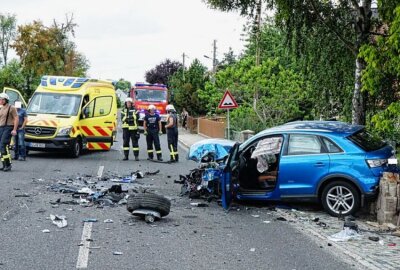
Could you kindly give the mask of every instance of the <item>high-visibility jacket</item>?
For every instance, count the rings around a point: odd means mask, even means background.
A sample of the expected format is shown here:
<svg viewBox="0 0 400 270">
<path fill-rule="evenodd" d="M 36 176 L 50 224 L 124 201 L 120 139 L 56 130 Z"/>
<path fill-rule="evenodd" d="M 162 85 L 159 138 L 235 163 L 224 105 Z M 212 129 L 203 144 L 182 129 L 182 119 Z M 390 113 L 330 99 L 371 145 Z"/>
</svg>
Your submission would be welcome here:
<svg viewBox="0 0 400 270">
<path fill-rule="evenodd" d="M 127 128 L 130 130 L 137 130 L 138 128 L 138 117 L 139 119 L 138 113 L 133 107 L 131 108 L 126 108 L 126 107 L 122 110 L 121 114 L 122 124 L 122 128 Z"/>
</svg>

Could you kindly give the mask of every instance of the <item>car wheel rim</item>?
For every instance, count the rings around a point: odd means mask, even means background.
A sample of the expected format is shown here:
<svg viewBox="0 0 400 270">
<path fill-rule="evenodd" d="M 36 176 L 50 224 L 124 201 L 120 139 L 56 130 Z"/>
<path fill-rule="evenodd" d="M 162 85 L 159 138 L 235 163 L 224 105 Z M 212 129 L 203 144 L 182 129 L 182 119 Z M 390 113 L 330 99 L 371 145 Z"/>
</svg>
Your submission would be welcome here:
<svg viewBox="0 0 400 270">
<path fill-rule="evenodd" d="M 350 212 L 353 208 L 355 202 L 354 195 L 347 187 L 341 186 L 334 186 L 329 190 L 327 194 L 326 199 L 327 204 L 331 211 L 332 211 L 337 214 L 346 214 Z"/>
</svg>

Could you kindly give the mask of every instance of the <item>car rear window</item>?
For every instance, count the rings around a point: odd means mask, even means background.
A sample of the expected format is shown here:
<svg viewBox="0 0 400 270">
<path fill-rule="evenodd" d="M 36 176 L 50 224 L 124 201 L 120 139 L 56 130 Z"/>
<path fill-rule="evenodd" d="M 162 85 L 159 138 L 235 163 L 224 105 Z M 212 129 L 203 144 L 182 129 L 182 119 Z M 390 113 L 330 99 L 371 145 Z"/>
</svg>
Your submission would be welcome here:
<svg viewBox="0 0 400 270">
<path fill-rule="evenodd" d="M 376 136 L 375 136 L 363 129 L 355 133 L 348 137 L 348 139 L 364 150 L 368 152 L 377 150 L 387 145 L 383 140 Z"/>
</svg>

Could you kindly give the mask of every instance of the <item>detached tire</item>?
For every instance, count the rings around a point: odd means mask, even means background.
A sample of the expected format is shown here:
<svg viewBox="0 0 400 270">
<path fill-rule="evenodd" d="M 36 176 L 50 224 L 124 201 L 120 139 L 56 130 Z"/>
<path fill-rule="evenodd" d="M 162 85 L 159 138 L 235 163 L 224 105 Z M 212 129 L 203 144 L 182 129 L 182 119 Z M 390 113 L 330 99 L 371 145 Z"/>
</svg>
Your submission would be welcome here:
<svg viewBox="0 0 400 270">
<path fill-rule="evenodd" d="M 129 197 L 127 203 L 127 209 L 129 212 L 133 212 L 134 210 L 141 209 L 145 209 L 152 210 L 158 212 L 159 212 L 162 217 L 168 215 L 170 211 L 171 201 L 166 198 L 160 195 L 151 193 L 141 193 L 143 194 L 139 194 L 132 196 Z"/>
<path fill-rule="evenodd" d="M 345 181 L 335 181 L 328 184 L 323 190 L 321 200 L 323 206 L 326 212 L 327 212 L 331 215 L 336 217 L 340 215 L 344 216 L 353 214 L 360 209 L 360 194 L 356 187 L 349 183 Z"/>
</svg>

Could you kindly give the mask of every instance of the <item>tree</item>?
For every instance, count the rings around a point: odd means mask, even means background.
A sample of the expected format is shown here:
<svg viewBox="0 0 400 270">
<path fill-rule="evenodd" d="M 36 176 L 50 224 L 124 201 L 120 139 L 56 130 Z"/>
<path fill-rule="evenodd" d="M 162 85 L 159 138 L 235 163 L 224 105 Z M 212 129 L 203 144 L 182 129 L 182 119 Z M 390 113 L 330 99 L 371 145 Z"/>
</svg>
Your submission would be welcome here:
<svg viewBox="0 0 400 270">
<path fill-rule="evenodd" d="M 306 48 L 303 40 L 311 34 L 317 29 L 323 30 L 342 42 L 353 55 L 355 66 L 355 71 L 354 86 L 352 100 L 352 122 L 356 124 L 361 124 L 365 123 L 365 97 L 361 91 L 362 87 L 361 76 L 366 64 L 358 55 L 360 49 L 364 44 L 368 44 L 374 26 L 372 18 L 372 0 L 353 1 L 339 0 L 340 1 L 332 0 L 264 0 L 259 2 L 255 0 L 209 0 L 207 1 L 212 7 L 227 11 L 240 10 L 243 15 L 254 14 L 255 7 L 263 2 L 274 6 L 276 13 L 275 18 L 281 28 L 287 32 L 287 36 L 288 44 L 294 47 L 299 54 Z"/>
<path fill-rule="evenodd" d="M 370 124 L 374 131 L 385 138 L 400 142 L 400 136 L 399 132 L 400 126 L 400 68 L 400 5 L 387 12 L 383 11 L 380 15 L 385 23 L 378 30 L 382 35 L 377 37 L 372 44 L 364 45 L 361 49 L 360 55 L 367 64 L 362 77 L 363 85 L 363 89 L 369 93 L 373 98 L 374 102 L 371 106 L 374 114 L 371 120 Z"/>
<path fill-rule="evenodd" d="M 2 54 L 2 59 L 5 66 L 7 65 L 8 57 L 8 50 L 10 46 L 10 42 L 15 38 L 16 32 L 16 17 L 15 15 L 5 14 L 0 14 L 0 50 Z"/>
<path fill-rule="evenodd" d="M 192 63 L 187 70 L 183 71 L 182 69 L 177 70 L 171 77 L 169 81 L 169 85 L 174 94 L 174 101 L 177 108 L 181 108 L 185 107 L 191 115 L 199 115 L 206 114 L 207 112 L 205 104 L 199 99 L 198 92 L 200 89 L 204 89 L 206 82 L 209 82 L 209 78 L 207 74 L 207 67 L 202 64 L 197 58 Z M 184 76 L 181 75 L 184 73 Z"/>
<path fill-rule="evenodd" d="M 146 81 L 149 83 L 159 83 L 167 85 L 169 79 L 178 69 L 182 67 L 181 63 L 176 61 L 172 61 L 169 59 L 164 60 L 164 61 L 157 65 L 152 69 L 146 72 L 145 75 Z"/>
<path fill-rule="evenodd" d="M 17 37 L 11 47 L 14 48 L 21 61 L 21 65 L 25 76 L 26 84 L 26 90 L 29 96 L 41 76 L 45 74 L 71 76 L 85 76 L 86 72 L 89 68 L 89 64 L 86 58 L 81 53 L 77 52 L 74 42 L 70 40 L 70 35 L 74 33 L 74 27 L 76 27 L 71 18 L 67 18 L 66 24 L 57 24 L 56 22 L 50 27 L 45 27 L 41 21 L 35 21 L 30 24 L 19 26 Z"/>
<path fill-rule="evenodd" d="M 14 88 L 18 90 L 22 90 L 24 87 L 24 75 L 19 61 L 15 59 L 12 59 L 8 64 L 1 69 L 0 70 L 0 89 L 2 89 L 5 87 L 9 87 Z"/>
<path fill-rule="evenodd" d="M 130 82 L 125 80 L 122 77 L 116 84 L 116 89 L 119 89 L 125 91 L 129 91 L 131 88 L 131 84 Z"/>
</svg>

